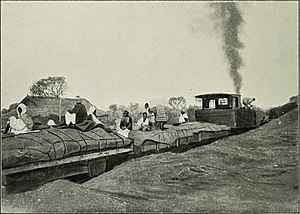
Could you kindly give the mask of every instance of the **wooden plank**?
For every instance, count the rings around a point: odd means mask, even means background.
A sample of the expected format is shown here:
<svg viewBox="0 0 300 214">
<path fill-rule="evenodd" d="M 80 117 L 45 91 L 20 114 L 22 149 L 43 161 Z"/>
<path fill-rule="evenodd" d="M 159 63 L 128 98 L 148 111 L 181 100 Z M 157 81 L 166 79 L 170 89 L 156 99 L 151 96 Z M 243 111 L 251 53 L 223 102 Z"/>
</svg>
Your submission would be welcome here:
<svg viewBox="0 0 300 214">
<path fill-rule="evenodd" d="M 132 152 L 133 150 L 132 144 L 131 147 L 127 148 L 119 148 L 111 150 L 99 152 L 83 155 L 76 156 L 62 159 L 61 160 L 57 160 L 41 163 L 35 163 L 22 166 L 18 166 L 13 168 L 5 169 L 2 170 L 3 175 L 13 174 L 16 173 L 20 172 L 33 170 L 43 168 L 55 166 L 75 162 L 94 159 L 101 157 L 104 157 L 118 154 Z"/>
</svg>

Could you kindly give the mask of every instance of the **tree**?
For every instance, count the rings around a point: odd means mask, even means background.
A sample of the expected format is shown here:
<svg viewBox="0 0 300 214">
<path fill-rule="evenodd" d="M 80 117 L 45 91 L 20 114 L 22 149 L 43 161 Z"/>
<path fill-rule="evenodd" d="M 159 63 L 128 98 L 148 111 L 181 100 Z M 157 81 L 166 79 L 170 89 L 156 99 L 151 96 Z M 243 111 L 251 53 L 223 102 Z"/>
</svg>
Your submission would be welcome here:
<svg viewBox="0 0 300 214">
<path fill-rule="evenodd" d="M 56 97 L 63 96 L 65 93 L 67 89 L 67 84 L 65 81 L 65 77 L 49 77 L 40 80 L 34 83 L 30 88 L 30 92 L 31 94 L 36 96 L 51 97 Z"/>
<path fill-rule="evenodd" d="M 140 117 L 140 115 L 141 109 L 139 104 L 137 103 L 130 103 L 128 107 L 130 116 L 132 117 L 133 122 L 137 122 Z"/>
<path fill-rule="evenodd" d="M 112 117 L 115 118 L 116 118 L 116 115 L 118 111 L 118 106 L 115 104 L 111 104 L 109 107 L 109 111 Z"/>
<path fill-rule="evenodd" d="M 118 106 L 116 104 L 112 104 L 109 106 L 109 110 L 113 113 L 117 111 L 118 110 Z"/>
<path fill-rule="evenodd" d="M 169 99 L 169 103 L 171 107 L 172 105 L 173 110 L 178 110 L 184 108 L 186 105 L 186 99 L 184 97 L 180 96 L 181 97 L 172 97 Z"/>
</svg>

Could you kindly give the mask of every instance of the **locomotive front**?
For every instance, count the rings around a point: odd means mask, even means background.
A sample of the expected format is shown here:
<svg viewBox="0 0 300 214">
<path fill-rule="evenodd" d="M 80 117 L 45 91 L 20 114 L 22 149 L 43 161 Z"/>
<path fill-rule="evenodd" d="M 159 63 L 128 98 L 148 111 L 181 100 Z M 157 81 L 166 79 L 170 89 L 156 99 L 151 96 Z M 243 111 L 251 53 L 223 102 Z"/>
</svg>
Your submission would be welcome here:
<svg viewBox="0 0 300 214">
<path fill-rule="evenodd" d="M 255 110 L 243 108 L 241 104 L 241 95 L 237 94 L 219 93 L 214 93 L 210 94 L 204 94 L 195 96 L 197 102 L 198 108 L 195 112 L 195 117 L 198 122 L 207 122 L 220 125 L 226 125 L 234 129 L 251 129 L 257 127 L 256 120 L 256 114 Z"/>
</svg>

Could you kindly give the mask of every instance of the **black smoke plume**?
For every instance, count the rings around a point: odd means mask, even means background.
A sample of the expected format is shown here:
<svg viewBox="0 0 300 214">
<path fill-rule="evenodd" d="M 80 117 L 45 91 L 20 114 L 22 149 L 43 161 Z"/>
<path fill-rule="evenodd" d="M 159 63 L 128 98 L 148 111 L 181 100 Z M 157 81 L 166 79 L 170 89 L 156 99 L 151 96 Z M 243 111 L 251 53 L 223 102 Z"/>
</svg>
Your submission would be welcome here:
<svg viewBox="0 0 300 214">
<path fill-rule="evenodd" d="M 223 3 L 219 3 L 212 3 L 211 5 L 214 9 L 214 14 L 213 18 L 217 21 L 217 27 L 222 31 L 223 48 L 226 58 L 230 66 L 230 75 L 234 83 L 235 88 L 235 92 L 239 94 L 242 84 L 242 77 L 239 71 L 240 67 L 244 65 L 241 57 L 239 53 L 239 49 L 244 48 L 244 44 L 240 41 L 239 36 L 239 31 L 242 24 L 244 22 L 240 11 L 235 2 L 227 2 Z"/>
</svg>

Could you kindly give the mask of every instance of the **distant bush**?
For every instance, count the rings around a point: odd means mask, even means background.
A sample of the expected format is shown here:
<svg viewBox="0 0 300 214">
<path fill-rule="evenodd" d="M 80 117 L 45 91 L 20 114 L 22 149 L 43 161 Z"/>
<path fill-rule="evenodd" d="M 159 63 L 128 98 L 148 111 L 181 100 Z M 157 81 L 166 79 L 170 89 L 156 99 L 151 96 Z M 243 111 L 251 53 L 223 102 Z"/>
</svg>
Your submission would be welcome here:
<svg viewBox="0 0 300 214">
<path fill-rule="evenodd" d="M 166 111 L 167 116 L 168 120 L 167 123 L 170 124 L 178 123 L 179 122 L 180 110 L 168 110 L 170 111 Z"/>
<path fill-rule="evenodd" d="M 9 112 L 9 109 L 4 108 L 1 110 L 1 114 L 5 114 Z"/>
<path fill-rule="evenodd" d="M 195 114 L 196 109 L 197 111 L 197 106 L 194 106 L 190 105 L 187 110 L 187 114 L 190 122 L 196 121 Z"/>
<path fill-rule="evenodd" d="M 299 105 L 299 95 L 294 96 L 290 97 L 289 101 L 292 102 L 297 102 Z"/>
<path fill-rule="evenodd" d="M 16 109 L 19 103 L 14 103 L 10 105 L 8 109 L 4 108 L 1 110 L 1 114 L 6 114 L 12 111 L 16 111 Z"/>
<path fill-rule="evenodd" d="M 267 112 L 268 118 L 271 119 L 275 119 L 288 112 L 298 107 L 298 103 L 296 102 L 291 102 L 284 104 L 284 105 L 269 109 Z"/>
</svg>

